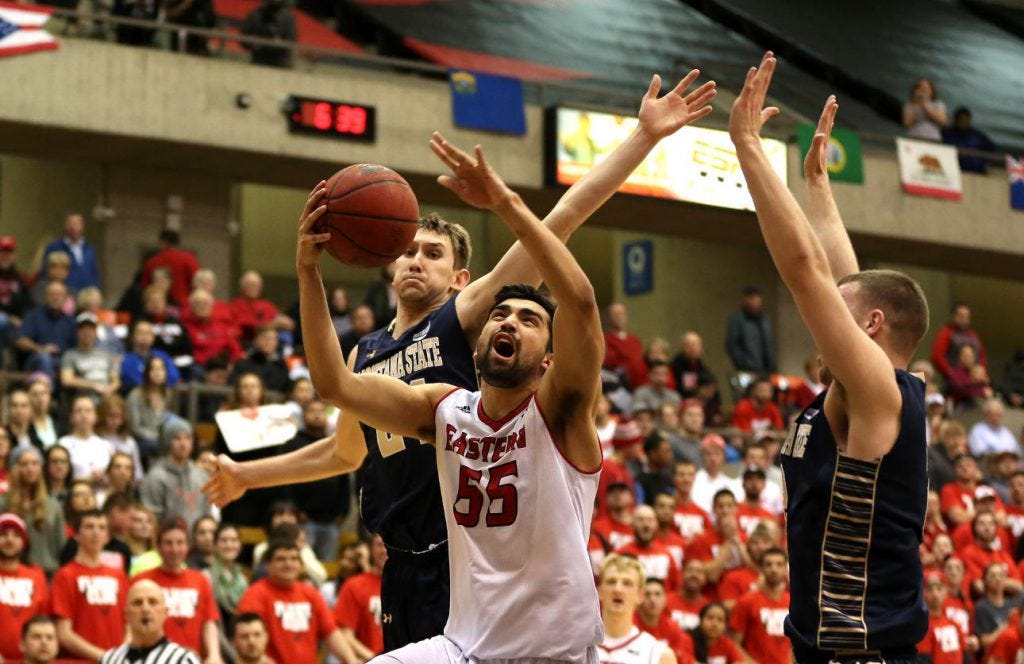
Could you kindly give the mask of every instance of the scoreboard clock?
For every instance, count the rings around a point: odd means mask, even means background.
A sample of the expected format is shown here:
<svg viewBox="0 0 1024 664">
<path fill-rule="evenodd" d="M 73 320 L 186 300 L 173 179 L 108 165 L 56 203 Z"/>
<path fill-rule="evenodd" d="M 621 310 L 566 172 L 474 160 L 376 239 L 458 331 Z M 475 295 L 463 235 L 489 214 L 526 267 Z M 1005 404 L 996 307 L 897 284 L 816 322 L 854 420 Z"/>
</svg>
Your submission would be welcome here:
<svg viewBox="0 0 1024 664">
<path fill-rule="evenodd" d="M 374 107 L 355 103 L 292 95 L 288 99 L 284 107 L 290 132 L 366 142 L 374 142 L 376 133 Z"/>
</svg>

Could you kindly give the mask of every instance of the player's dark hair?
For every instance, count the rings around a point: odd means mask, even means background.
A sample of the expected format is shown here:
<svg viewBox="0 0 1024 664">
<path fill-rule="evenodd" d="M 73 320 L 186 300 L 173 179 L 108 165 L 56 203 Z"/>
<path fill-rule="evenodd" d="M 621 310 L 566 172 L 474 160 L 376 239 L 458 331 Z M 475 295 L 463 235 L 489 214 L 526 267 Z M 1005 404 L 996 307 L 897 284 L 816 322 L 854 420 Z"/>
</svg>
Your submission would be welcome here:
<svg viewBox="0 0 1024 664">
<path fill-rule="evenodd" d="M 234 636 L 235 631 L 239 625 L 255 623 L 265 624 L 262 618 L 258 613 L 252 612 L 247 612 L 236 615 L 230 624 L 230 636 Z"/>
<path fill-rule="evenodd" d="M 553 340 L 553 323 L 556 306 L 555 302 L 543 291 L 529 284 L 510 284 L 502 287 L 495 296 L 491 312 L 505 301 L 511 299 L 521 299 L 531 301 L 540 305 L 549 315 L 548 327 L 549 331 L 549 338 L 547 350 L 551 351 Z"/>
<path fill-rule="evenodd" d="M 228 522 L 222 522 L 218 524 L 214 534 L 214 541 L 215 543 L 222 533 L 227 530 L 233 530 L 238 531 L 238 527 L 234 523 Z"/>
<path fill-rule="evenodd" d="M 629 485 L 621 482 L 617 482 L 615 483 L 609 484 L 606 490 L 606 495 L 612 493 L 624 491 L 631 492 Z"/>
<path fill-rule="evenodd" d="M 760 557 L 759 561 L 759 565 L 763 564 L 766 557 L 770 555 L 775 555 L 782 556 L 785 561 L 788 561 L 788 555 L 786 551 L 780 547 L 776 546 L 772 546 L 763 552 Z"/>
<path fill-rule="evenodd" d="M 724 613 L 727 620 L 728 616 L 728 612 L 725 607 L 721 602 L 715 601 L 707 604 L 699 611 L 699 621 L 696 627 L 690 631 L 694 648 L 694 657 L 696 662 L 706 662 L 708 659 L 708 650 L 710 645 L 701 629 L 702 623 L 706 615 L 711 609 L 716 607 Z"/>
<path fill-rule="evenodd" d="M 472 253 L 472 244 L 469 234 L 464 227 L 456 223 L 448 221 L 435 212 L 431 212 L 418 220 L 418 228 L 445 236 L 451 242 L 454 252 L 454 266 L 456 270 L 468 268 Z"/>
<path fill-rule="evenodd" d="M 76 516 L 77 525 L 75 527 L 75 531 L 80 527 L 82 522 L 87 518 L 100 518 L 107 519 L 107 514 L 98 508 L 94 508 L 79 512 Z"/>
<path fill-rule="evenodd" d="M 263 563 L 269 564 L 276 552 L 280 550 L 293 550 L 298 551 L 299 547 L 296 538 L 278 537 L 272 536 L 268 544 L 267 549 L 263 557 Z"/>
<path fill-rule="evenodd" d="M 104 514 L 109 514 L 113 509 L 128 510 L 134 507 L 135 501 L 133 497 L 126 492 L 122 492 L 111 493 L 104 501 L 102 509 Z"/>
<path fill-rule="evenodd" d="M 649 455 L 651 453 L 655 451 L 662 442 L 668 442 L 668 439 L 660 432 L 656 431 L 653 432 L 644 439 L 643 447 L 645 454 Z"/>
<path fill-rule="evenodd" d="M 838 284 L 855 283 L 859 285 L 858 295 L 865 307 L 882 309 L 893 339 L 900 351 L 911 355 L 927 332 L 929 321 L 929 309 L 926 298 L 919 284 L 904 273 L 892 270 L 866 270 L 861 272 L 848 275 L 839 280 Z"/>
<path fill-rule="evenodd" d="M 720 497 L 727 495 L 731 498 L 736 502 L 736 497 L 732 490 L 726 488 L 722 488 L 715 492 L 714 496 L 713 494 L 712 506 L 716 505 Z"/>
<path fill-rule="evenodd" d="M 179 516 L 169 516 L 161 519 L 158 525 L 156 539 L 157 543 L 161 542 L 163 536 L 167 533 L 176 530 L 182 531 L 186 537 L 186 541 L 189 541 L 189 530 L 187 522 Z"/>
<path fill-rule="evenodd" d="M 660 586 L 664 589 L 666 588 L 665 581 L 660 578 L 650 577 L 646 577 L 644 584 L 645 586 L 652 583 L 656 584 Z"/>
<path fill-rule="evenodd" d="M 21 638 L 24 640 L 27 636 L 29 631 L 34 625 L 43 624 L 52 625 L 56 631 L 56 622 L 51 616 L 43 614 L 35 615 L 24 623 L 21 630 Z"/>
<path fill-rule="evenodd" d="M 696 470 L 698 466 L 692 459 L 684 459 L 686 458 L 675 461 L 674 468 L 677 472 L 680 466 L 688 466 L 692 467 Z"/>
</svg>

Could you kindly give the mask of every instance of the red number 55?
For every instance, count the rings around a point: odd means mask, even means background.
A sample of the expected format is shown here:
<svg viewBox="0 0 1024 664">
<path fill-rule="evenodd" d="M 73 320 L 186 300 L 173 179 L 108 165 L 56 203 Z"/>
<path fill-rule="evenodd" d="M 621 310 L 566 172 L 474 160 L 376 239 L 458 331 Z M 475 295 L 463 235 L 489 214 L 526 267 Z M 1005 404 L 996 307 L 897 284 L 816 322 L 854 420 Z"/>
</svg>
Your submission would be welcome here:
<svg viewBox="0 0 1024 664">
<path fill-rule="evenodd" d="M 478 525 L 484 503 L 484 490 L 488 498 L 488 505 L 485 514 L 485 525 L 490 528 L 510 525 L 515 522 L 518 512 L 518 494 L 515 486 L 512 482 L 501 484 L 502 480 L 507 477 L 518 477 L 516 461 L 512 461 L 492 468 L 488 471 L 485 489 L 481 491 L 484 472 L 460 465 L 459 486 L 453 511 L 456 522 L 460 525 L 473 528 Z M 465 498 L 466 504 L 466 511 L 459 511 L 459 505 Z M 501 503 L 499 511 L 493 511 L 492 507 L 499 499 Z"/>
</svg>

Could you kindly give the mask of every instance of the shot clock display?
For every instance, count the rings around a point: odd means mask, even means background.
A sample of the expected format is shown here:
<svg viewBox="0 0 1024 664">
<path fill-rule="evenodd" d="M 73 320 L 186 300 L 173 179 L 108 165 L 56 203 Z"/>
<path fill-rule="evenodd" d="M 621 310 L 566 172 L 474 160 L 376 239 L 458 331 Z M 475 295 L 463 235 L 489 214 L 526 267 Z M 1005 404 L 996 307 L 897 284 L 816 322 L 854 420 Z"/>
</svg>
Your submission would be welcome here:
<svg viewBox="0 0 1024 664">
<path fill-rule="evenodd" d="M 338 101 L 292 95 L 285 106 L 290 132 L 369 142 L 375 141 L 375 107 Z"/>
</svg>

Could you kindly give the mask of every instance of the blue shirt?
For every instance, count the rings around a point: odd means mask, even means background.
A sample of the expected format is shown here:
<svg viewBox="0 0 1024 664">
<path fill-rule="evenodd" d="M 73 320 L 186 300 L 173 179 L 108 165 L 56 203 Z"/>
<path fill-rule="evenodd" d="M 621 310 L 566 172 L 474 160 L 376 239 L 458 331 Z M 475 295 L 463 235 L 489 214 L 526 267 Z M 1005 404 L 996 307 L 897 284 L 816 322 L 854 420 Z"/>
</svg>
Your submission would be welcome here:
<svg viewBox="0 0 1024 664">
<path fill-rule="evenodd" d="M 420 553 L 446 541 L 447 535 L 433 446 L 415 439 L 399 437 L 362 425 L 368 453 L 359 475 L 360 510 L 367 528 L 372 532 L 379 533 L 389 547 Z M 477 387 L 475 364 L 456 312 L 456 296 L 396 339 L 384 328 L 363 337 L 358 344 L 355 370 L 360 373 L 370 372 L 393 376 L 409 384 L 444 383 L 474 391 Z"/>
<path fill-rule="evenodd" d="M 77 291 L 89 286 L 100 287 L 100 278 L 98 264 L 95 252 L 92 246 L 83 238 L 80 245 L 81 261 L 63 236 L 47 245 L 44 252 L 42 265 L 46 266 L 46 259 L 49 254 L 58 251 L 68 254 L 71 260 L 71 268 L 66 282 L 70 290 Z"/>
<path fill-rule="evenodd" d="M 20 329 L 19 336 L 28 338 L 38 344 L 43 345 L 51 343 L 57 345 L 62 353 L 76 344 L 76 326 L 74 318 L 59 312 L 54 312 L 43 306 L 39 306 L 30 310 L 23 319 Z"/>
<path fill-rule="evenodd" d="M 143 374 L 148 357 L 144 358 L 132 350 L 123 356 L 120 372 L 122 391 L 143 384 Z M 173 387 L 180 381 L 180 373 L 172 358 L 166 352 L 153 348 L 150 352 L 150 356 L 158 357 L 162 359 L 166 367 L 168 387 Z"/>
<path fill-rule="evenodd" d="M 780 452 L 788 497 L 786 510 L 791 576 L 790 612 L 785 621 L 785 634 L 791 639 L 798 661 L 824 659 L 831 650 L 858 651 L 913 648 L 924 636 L 928 627 L 928 614 L 923 601 L 923 571 L 919 556 L 927 499 L 927 445 L 925 436 L 924 383 L 905 371 L 896 371 L 896 379 L 903 399 L 899 434 L 892 449 L 879 461 L 861 461 L 839 452 L 824 411 L 825 390 L 796 419 Z"/>
</svg>

